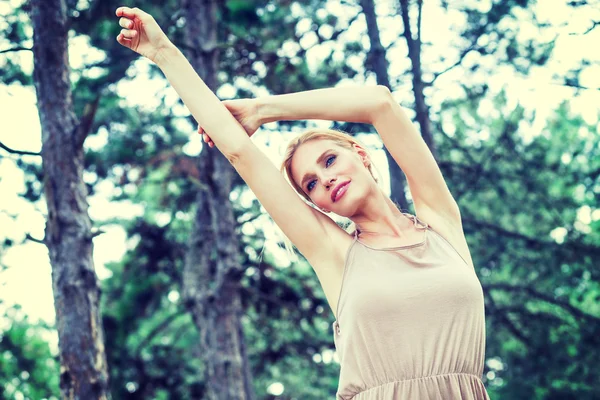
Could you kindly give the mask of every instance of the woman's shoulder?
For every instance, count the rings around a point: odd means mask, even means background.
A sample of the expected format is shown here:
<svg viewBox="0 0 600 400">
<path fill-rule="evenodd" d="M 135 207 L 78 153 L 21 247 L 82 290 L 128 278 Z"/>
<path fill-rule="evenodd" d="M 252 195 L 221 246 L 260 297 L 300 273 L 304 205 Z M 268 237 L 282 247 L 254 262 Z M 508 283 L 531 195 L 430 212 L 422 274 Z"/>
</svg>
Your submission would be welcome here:
<svg viewBox="0 0 600 400">
<path fill-rule="evenodd" d="M 448 242 L 463 259 L 473 268 L 473 262 L 463 229 L 460 214 L 456 215 L 446 216 L 440 213 L 434 211 L 424 210 L 420 210 L 417 218 L 426 223 L 429 227 L 433 231 Z"/>
<path fill-rule="evenodd" d="M 348 249 L 353 242 L 355 228 L 352 227 L 344 228 L 330 217 L 322 213 L 321 218 L 320 218 L 323 226 L 325 229 L 327 237 L 323 241 L 323 246 L 327 247 L 325 254 L 329 254 L 330 262 L 339 263 L 343 263 Z"/>
</svg>

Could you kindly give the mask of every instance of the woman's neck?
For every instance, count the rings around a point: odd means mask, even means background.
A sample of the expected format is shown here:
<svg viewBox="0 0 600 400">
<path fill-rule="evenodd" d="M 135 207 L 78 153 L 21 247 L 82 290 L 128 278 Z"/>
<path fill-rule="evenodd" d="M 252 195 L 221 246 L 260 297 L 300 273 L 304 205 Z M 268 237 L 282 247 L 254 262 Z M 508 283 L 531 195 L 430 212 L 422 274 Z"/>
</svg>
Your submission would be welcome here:
<svg viewBox="0 0 600 400">
<path fill-rule="evenodd" d="M 373 201 L 364 208 L 368 211 L 353 219 L 359 233 L 373 235 L 383 236 L 402 237 L 409 226 L 409 220 L 403 216 L 401 212 L 388 196 L 387 197 L 382 191 L 380 196 L 373 197 Z"/>
</svg>

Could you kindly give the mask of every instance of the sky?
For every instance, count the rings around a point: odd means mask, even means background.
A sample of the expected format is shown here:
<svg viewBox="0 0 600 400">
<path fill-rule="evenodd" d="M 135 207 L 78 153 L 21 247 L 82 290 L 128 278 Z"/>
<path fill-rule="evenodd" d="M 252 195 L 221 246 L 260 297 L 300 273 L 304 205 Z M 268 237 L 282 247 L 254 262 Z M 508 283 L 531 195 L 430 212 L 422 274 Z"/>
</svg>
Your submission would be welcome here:
<svg viewBox="0 0 600 400">
<path fill-rule="evenodd" d="M 598 63 L 582 73 L 581 85 L 600 89 L 600 54 L 596 51 L 600 38 L 600 27 L 586 35 L 572 35 L 586 30 L 592 17 L 600 21 L 600 9 L 597 16 L 570 12 L 563 2 L 539 0 L 537 10 L 538 18 L 562 26 L 554 31 L 558 35 L 553 58 L 545 68 L 536 68 L 528 78 L 518 77 L 508 68 L 497 69 L 494 76 L 479 76 L 475 79 L 487 80 L 492 92 L 507 91 L 510 107 L 520 103 L 528 109 L 536 111 L 536 121 L 530 126 L 523 126 L 520 133 L 528 138 L 542 133 L 546 119 L 563 100 L 570 100 L 573 109 L 580 113 L 587 123 L 597 126 L 600 101 L 600 90 L 584 90 L 574 97 L 575 89 L 554 84 L 553 74 L 562 75 L 570 68 L 577 66 L 582 58 L 594 60 Z M 43 200 L 33 204 L 19 197 L 25 190 L 23 172 L 15 165 L 17 157 L 0 150 L 0 240 L 11 238 L 19 243 L 0 255 L 2 263 L 9 268 L 0 274 L 0 308 L 19 303 L 30 319 L 53 323 L 55 318 L 49 260 L 46 246 L 25 239 L 26 234 L 41 239 L 44 233 L 46 207 Z M 32 151 L 41 151 L 40 126 L 33 87 L 0 86 L 0 141 L 11 148 Z M 186 115 L 188 110 L 176 104 L 177 94 L 160 79 L 150 80 L 147 75 L 148 62 L 140 59 L 129 71 L 136 79 L 120 83 L 117 89 L 131 105 L 154 108 L 158 105 L 156 91 L 166 91 L 171 108 L 176 115 Z M 433 61 L 437 52 L 449 48 L 456 38 L 452 33 L 452 27 L 464 24 L 458 12 L 448 17 L 433 6 L 434 2 L 426 2 L 423 23 L 423 41 L 433 42 L 432 49 L 424 54 L 423 65 Z M 94 262 L 98 278 L 105 279 L 111 275 L 106 263 L 119 260 L 127 249 L 135 245 L 118 225 L 102 226 L 105 233 L 94 238 Z M 138 216 L 142 214 L 141 207 L 125 202 L 112 202 L 107 199 L 115 189 L 109 182 L 99 184 L 96 194 L 88 198 L 90 215 L 95 222 L 117 216 Z M 399 27 L 391 18 L 380 18 L 384 46 L 396 41 L 388 53 L 392 76 L 405 68 L 407 61 L 403 39 L 398 41 Z M 270 123 L 252 138 L 275 164 L 279 166 L 283 149 L 289 138 L 273 132 L 278 124 Z M 103 58 L 102 52 L 90 49 L 84 38 L 73 38 L 69 45 L 70 64 L 75 69 L 86 63 Z M 442 76 L 436 83 L 436 89 L 429 97 L 432 109 L 455 91 L 460 80 L 460 68 Z M 383 184 L 389 195 L 389 178 L 380 140 L 375 135 L 359 136 L 372 150 L 375 165 L 382 174 Z M 183 152 L 195 156 L 202 150 L 202 143 L 193 126 L 189 126 L 190 139 Z M 86 139 L 86 149 L 100 149 L 108 139 L 108 132 L 102 131 Z M 579 211 L 582 231 L 593 220 L 600 219 L 600 211 L 587 208 Z M 520 39 L 539 38 L 540 33 L 525 22 L 518 26 Z M 308 53 L 309 64 L 314 66 L 325 56 L 325 49 L 316 47 Z M 409 102 L 409 76 L 403 90 L 394 91 L 393 95 L 401 104 Z M 366 28 L 363 18 L 355 23 L 345 35 L 358 37 Z M 25 69 L 32 71 L 32 52 L 21 52 L 17 55 Z M 478 63 L 493 65 L 493 58 L 481 59 L 469 54 L 462 65 Z M 497 112 L 490 102 L 483 102 L 479 112 L 487 116 Z M 224 84 L 217 94 L 223 98 L 230 96 L 233 86 Z M 19 2 L 0 2 L 0 15 Z M 377 11 L 382 15 L 389 11 L 389 2 L 380 2 Z M 559 242 L 564 228 L 558 226 L 552 237 Z M 275 242 L 277 233 L 266 225 L 267 235 Z M 41 162 L 40 157 L 24 156 L 23 161 Z M 356 81 L 342 81 L 339 85 L 354 85 L 363 83 Z M 235 86 L 249 85 L 244 79 L 236 79 Z M 249 204 L 253 196 L 249 193 L 240 200 Z M 486 140 L 484 131 L 472 140 Z M 489 1 L 479 1 L 479 7 L 489 7 Z M 293 50 L 293 44 L 283 47 L 282 52 Z M 318 126 L 329 126 L 328 122 L 314 122 Z M 302 46 L 309 46 L 311 40 L 308 36 Z M 446 131 L 453 133 L 453 126 L 448 126 Z M 6 47 L 6 43 L 0 43 L 0 50 Z M 171 301 L 177 301 L 178 296 L 174 294 Z M 0 53 L 0 68 L 4 61 Z M 258 95 L 268 95 L 263 91 Z"/>
</svg>

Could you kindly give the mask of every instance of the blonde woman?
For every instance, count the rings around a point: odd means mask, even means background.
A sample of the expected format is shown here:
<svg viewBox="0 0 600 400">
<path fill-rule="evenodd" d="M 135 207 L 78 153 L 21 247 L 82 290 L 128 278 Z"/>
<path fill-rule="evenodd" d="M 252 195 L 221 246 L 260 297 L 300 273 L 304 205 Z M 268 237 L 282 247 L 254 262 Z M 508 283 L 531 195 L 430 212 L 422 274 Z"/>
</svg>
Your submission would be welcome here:
<svg viewBox="0 0 600 400">
<path fill-rule="evenodd" d="M 489 399 L 482 381 L 485 341 L 484 300 L 462 228 L 460 212 L 431 153 L 409 119 L 385 87 L 332 88 L 263 98 L 221 102 L 195 72 L 183 55 L 169 40 L 151 16 L 136 8 L 121 7 L 116 11 L 122 31 L 117 38 L 119 43 L 146 57 L 158 65 L 198 122 L 204 141 L 225 155 L 276 223 L 315 270 L 334 315 L 333 335 L 340 362 L 340 377 L 336 399 Z M 265 155 L 255 146 L 250 137 L 264 122 L 319 118 L 373 124 L 386 147 L 407 177 L 417 216 L 401 212 L 377 184 L 372 172 L 372 160 L 364 146 L 348 135 L 332 130 L 312 130 L 301 135 L 289 144 L 280 173 Z M 329 212 L 347 218 L 354 224 L 351 233 L 344 230 L 329 217 Z"/>
</svg>

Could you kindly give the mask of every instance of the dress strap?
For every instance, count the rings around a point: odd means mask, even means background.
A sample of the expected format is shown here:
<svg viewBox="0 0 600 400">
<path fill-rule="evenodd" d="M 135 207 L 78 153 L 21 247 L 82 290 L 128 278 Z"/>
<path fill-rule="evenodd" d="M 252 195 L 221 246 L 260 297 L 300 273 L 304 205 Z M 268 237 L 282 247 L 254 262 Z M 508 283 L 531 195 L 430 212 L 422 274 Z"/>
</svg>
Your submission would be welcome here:
<svg viewBox="0 0 600 400">
<path fill-rule="evenodd" d="M 402 212 L 402 214 L 413 221 L 414 226 L 418 229 L 424 230 L 429 228 L 429 225 L 425 222 L 421 221 L 416 215 L 413 215 L 409 213 Z M 354 240 L 357 241 L 358 239 L 358 228 L 355 227 L 354 236 Z"/>
<path fill-rule="evenodd" d="M 411 219 L 412 219 L 414 224 L 417 229 L 425 229 L 429 228 L 429 225 L 425 222 L 421 221 L 416 215 L 413 215 L 409 213 L 403 213 L 403 214 Z"/>
</svg>

